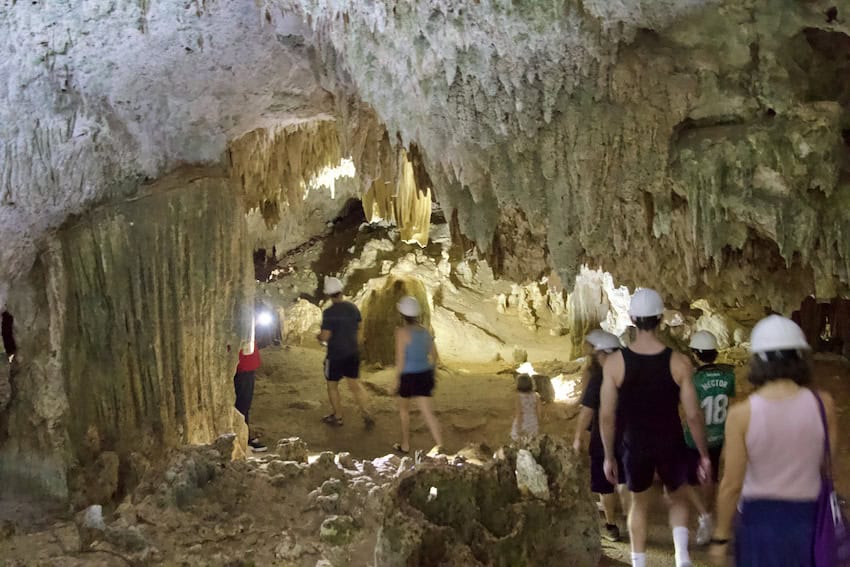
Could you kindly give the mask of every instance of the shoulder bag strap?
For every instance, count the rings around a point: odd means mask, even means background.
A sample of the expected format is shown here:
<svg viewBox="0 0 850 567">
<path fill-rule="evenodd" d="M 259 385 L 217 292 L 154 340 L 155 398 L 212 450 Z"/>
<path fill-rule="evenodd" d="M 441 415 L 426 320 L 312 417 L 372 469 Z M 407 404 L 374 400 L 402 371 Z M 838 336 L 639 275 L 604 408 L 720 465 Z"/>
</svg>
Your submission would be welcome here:
<svg viewBox="0 0 850 567">
<path fill-rule="evenodd" d="M 813 390 L 811 390 L 817 401 L 822 424 L 824 429 L 824 450 L 823 473 L 824 477 L 832 484 L 832 471 L 829 429 L 823 402 L 819 395 Z"/>
</svg>

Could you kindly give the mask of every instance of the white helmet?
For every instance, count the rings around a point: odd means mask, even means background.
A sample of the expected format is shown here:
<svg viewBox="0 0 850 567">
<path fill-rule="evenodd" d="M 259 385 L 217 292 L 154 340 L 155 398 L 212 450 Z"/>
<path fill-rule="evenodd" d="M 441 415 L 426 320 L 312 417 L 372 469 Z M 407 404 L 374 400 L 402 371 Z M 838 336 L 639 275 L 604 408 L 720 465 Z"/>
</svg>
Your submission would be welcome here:
<svg viewBox="0 0 850 567">
<path fill-rule="evenodd" d="M 586 340 L 596 351 L 620 349 L 622 346 L 618 337 L 612 334 L 599 329 L 598 329 L 592 331 L 587 335 Z"/>
<path fill-rule="evenodd" d="M 663 302 L 659 294 L 654 290 L 647 288 L 640 288 L 631 299 L 629 310 L 629 314 L 631 318 L 654 317 L 663 315 L 664 311 L 664 307 Z"/>
<path fill-rule="evenodd" d="M 695 333 L 691 336 L 689 347 L 695 350 L 702 351 L 717 350 L 718 348 L 717 338 L 709 331 L 702 330 Z"/>
<path fill-rule="evenodd" d="M 337 278 L 333 277 L 325 277 L 324 284 L 324 293 L 327 295 L 334 295 L 343 292 L 343 285 L 341 281 Z"/>
<path fill-rule="evenodd" d="M 421 311 L 420 305 L 416 298 L 409 296 L 404 296 L 397 304 L 398 311 L 403 315 L 409 317 L 417 317 L 420 315 Z"/>
<path fill-rule="evenodd" d="M 755 354 L 786 350 L 807 350 L 811 349 L 801 328 L 790 319 L 777 315 L 771 315 L 758 322 L 752 330 L 750 342 L 750 351 Z"/>
</svg>

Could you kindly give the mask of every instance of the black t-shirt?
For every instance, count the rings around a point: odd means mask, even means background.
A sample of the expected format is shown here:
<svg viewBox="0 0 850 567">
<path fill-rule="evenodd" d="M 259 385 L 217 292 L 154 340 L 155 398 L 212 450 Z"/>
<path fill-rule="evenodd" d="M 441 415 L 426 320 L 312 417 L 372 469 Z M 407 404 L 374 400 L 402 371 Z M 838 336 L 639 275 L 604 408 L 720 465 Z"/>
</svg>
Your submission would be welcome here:
<svg viewBox="0 0 850 567">
<path fill-rule="evenodd" d="M 328 342 L 327 353 L 327 358 L 331 360 L 341 360 L 358 355 L 358 345 L 357 336 L 359 325 L 361 321 L 361 315 L 357 307 L 352 303 L 345 301 L 336 303 L 324 311 L 322 320 L 321 329 L 331 331 L 331 336 Z"/>
<path fill-rule="evenodd" d="M 594 415 L 589 429 L 590 433 L 590 438 L 589 451 L 591 455 L 598 456 L 604 455 L 604 449 L 599 428 L 599 412 L 601 400 L 601 389 L 603 378 L 602 368 L 591 368 L 587 385 L 581 400 L 581 405 L 594 411 Z"/>
</svg>

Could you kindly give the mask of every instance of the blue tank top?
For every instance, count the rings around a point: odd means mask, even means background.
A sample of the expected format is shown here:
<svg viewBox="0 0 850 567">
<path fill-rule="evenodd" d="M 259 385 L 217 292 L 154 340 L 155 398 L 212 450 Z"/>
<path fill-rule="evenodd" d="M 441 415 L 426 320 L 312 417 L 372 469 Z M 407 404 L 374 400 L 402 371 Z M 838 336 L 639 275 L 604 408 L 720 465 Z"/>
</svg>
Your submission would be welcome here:
<svg viewBox="0 0 850 567">
<path fill-rule="evenodd" d="M 425 328 L 418 327 L 410 327 L 410 342 L 407 344 L 405 352 L 405 362 L 402 374 L 424 372 L 431 369 L 432 367 L 428 359 L 432 346 L 432 338 L 430 334 Z"/>
</svg>

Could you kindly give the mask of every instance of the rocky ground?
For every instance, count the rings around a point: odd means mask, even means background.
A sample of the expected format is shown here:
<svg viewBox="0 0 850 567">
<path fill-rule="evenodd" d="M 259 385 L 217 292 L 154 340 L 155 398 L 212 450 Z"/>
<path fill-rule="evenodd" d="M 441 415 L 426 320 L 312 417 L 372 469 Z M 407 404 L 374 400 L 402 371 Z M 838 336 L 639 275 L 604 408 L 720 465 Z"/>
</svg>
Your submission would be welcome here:
<svg viewBox="0 0 850 567">
<path fill-rule="evenodd" d="M 73 514 L 7 496 L 0 507 L 0 557 L 3 565 L 232 565 L 331 566 L 402 565 L 409 560 L 418 565 L 542 565 L 545 554 L 576 557 L 576 566 L 597 555 L 599 519 L 587 490 L 586 463 L 567 449 L 576 408 L 574 400 L 553 403 L 547 408 L 543 430 L 552 436 L 529 446 L 533 463 L 513 449 L 496 450 L 509 439 L 512 400 L 511 375 L 495 366 L 452 366 L 442 372 L 434 402 L 445 433 L 448 456 L 429 457 L 430 439 L 415 415 L 413 445 L 422 452 L 418 460 L 387 454 L 398 432 L 393 399 L 390 395 L 391 371 L 366 369 L 363 376 L 377 417 L 376 428 L 366 433 L 352 411 L 350 397 L 344 397 L 348 417 L 343 428 L 328 428 L 319 422 L 326 400 L 320 372 L 321 350 L 310 348 L 264 348 L 264 365 L 259 376 L 254 409 L 256 428 L 271 446 L 269 453 L 230 463 L 231 440 L 226 438 L 209 447 L 188 447 L 169 456 L 168 468 L 151 471 L 142 484 L 117 507 L 94 508 Z M 840 359 L 820 357 L 817 363 L 818 382 L 839 397 L 839 407 L 850 407 L 850 367 Z M 671 544 L 659 493 L 650 534 L 650 558 L 654 566 L 672 564 Z M 628 543 L 602 544 L 600 565 L 627 565 Z M 842 493 L 850 491 L 850 451 L 843 441 L 836 474 Z M 521 478 L 532 479 L 517 483 L 517 464 L 523 460 Z M 540 482 L 538 463 L 542 466 L 547 482 Z M 540 525 L 540 513 L 551 519 Z M 741 394 L 747 390 L 742 374 Z M 704 556 L 696 551 L 697 566 Z"/>
</svg>

